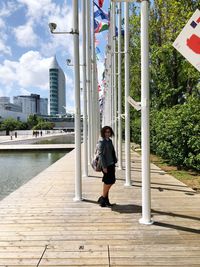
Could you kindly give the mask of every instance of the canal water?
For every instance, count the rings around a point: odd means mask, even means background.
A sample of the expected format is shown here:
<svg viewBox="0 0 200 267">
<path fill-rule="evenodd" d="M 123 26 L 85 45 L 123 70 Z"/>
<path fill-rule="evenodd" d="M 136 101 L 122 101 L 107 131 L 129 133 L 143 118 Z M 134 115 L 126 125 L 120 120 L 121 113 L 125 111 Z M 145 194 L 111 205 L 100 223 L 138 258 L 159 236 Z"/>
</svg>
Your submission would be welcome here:
<svg viewBox="0 0 200 267">
<path fill-rule="evenodd" d="M 22 185 L 55 162 L 66 154 L 65 152 L 37 152 L 0 152 L 0 200 L 14 191 Z"/>
<path fill-rule="evenodd" d="M 5 197 L 35 176 L 45 169 L 51 165 L 56 161 L 65 155 L 68 151 L 65 152 L 61 151 L 37 151 L 33 150 L 28 152 L 11 152 L 13 151 L 5 152 L 0 152 L 0 200 Z M 42 140 L 36 143 L 43 144 L 69 144 L 74 143 L 74 135 L 55 137 L 51 137 L 46 140 Z"/>
</svg>

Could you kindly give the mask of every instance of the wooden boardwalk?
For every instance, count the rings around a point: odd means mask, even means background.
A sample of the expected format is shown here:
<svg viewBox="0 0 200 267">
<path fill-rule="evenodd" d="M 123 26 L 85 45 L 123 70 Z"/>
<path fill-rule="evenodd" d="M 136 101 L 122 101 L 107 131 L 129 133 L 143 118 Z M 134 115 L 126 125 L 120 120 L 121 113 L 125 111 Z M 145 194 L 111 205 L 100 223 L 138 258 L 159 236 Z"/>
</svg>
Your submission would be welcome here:
<svg viewBox="0 0 200 267">
<path fill-rule="evenodd" d="M 183 184 L 172 177 L 161 172 L 156 166 L 152 164 L 152 215 L 155 223 L 149 226 L 138 224 L 141 217 L 141 176 L 140 157 L 133 151 L 132 156 L 132 172 L 133 186 L 124 188 L 124 171 L 118 171 L 117 175 L 118 179 L 116 185 L 113 186 L 110 198 L 112 202 L 118 203 L 111 209 L 98 207 L 96 201 L 101 192 L 102 183 L 99 174 L 90 171 L 90 177 L 83 179 L 83 202 L 73 202 L 74 192 L 74 167 L 75 155 L 74 150 L 61 159 L 0 202 L 0 266 L 41 266 L 57 267 L 62 266 L 120 267 L 133 266 L 186 266 L 191 267 L 200 265 L 200 196 Z"/>
</svg>

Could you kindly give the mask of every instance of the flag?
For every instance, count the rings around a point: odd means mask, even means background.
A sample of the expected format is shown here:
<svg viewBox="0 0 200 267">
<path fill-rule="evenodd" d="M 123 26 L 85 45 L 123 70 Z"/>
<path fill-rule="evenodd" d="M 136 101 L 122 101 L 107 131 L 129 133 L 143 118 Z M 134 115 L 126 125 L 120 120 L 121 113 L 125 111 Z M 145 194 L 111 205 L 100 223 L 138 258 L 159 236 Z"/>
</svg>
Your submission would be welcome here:
<svg viewBox="0 0 200 267">
<path fill-rule="evenodd" d="M 187 23 L 181 32 L 176 39 L 173 44 L 174 48 L 178 50 L 196 69 L 200 71 L 200 10 L 197 9 Z"/>
<path fill-rule="evenodd" d="M 102 9 L 93 1 L 94 4 L 96 8 L 96 11 L 94 11 L 94 18 L 96 18 L 100 16 L 102 20 L 109 20 L 109 14 L 107 13 Z"/>
<path fill-rule="evenodd" d="M 98 92 L 102 91 L 101 90 L 101 87 L 99 83 L 98 85 Z"/>
<path fill-rule="evenodd" d="M 98 48 L 100 47 L 96 47 L 96 54 L 97 54 L 101 53 L 100 49 Z"/>
<path fill-rule="evenodd" d="M 99 45 L 99 41 L 96 37 L 96 34 L 94 38 L 95 38 L 95 46 L 98 46 Z"/>
<path fill-rule="evenodd" d="M 102 80 L 106 79 L 105 78 L 105 70 L 102 74 Z"/>
<path fill-rule="evenodd" d="M 99 32 L 100 28 L 100 24 L 95 18 L 94 21 L 94 32 L 97 33 Z"/>
<path fill-rule="evenodd" d="M 108 21 L 107 23 L 99 21 L 95 19 L 94 20 L 94 32 L 96 33 L 100 33 L 101 32 L 109 29 L 109 25 Z"/>
<path fill-rule="evenodd" d="M 200 55 L 200 36 L 198 36 L 195 34 L 194 34 L 189 37 L 191 38 L 188 38 L 186 43 L 189 48 L 195 53 Z"/>
<path fill-rule="evenodd" d="M 102 8 L 103 4 L 104 4 L 104 0 L 98 0 L 99 7 Z"/>
<path fill-rule="evenodd" d="M 115 30 L 115 35 L 117 38 L 118 34 L 118 27 L 116 27 Z M 123 38 L 124 36 L 124 30 L 125 29 L 121 28 L 121 34 Z"/>
</svg>

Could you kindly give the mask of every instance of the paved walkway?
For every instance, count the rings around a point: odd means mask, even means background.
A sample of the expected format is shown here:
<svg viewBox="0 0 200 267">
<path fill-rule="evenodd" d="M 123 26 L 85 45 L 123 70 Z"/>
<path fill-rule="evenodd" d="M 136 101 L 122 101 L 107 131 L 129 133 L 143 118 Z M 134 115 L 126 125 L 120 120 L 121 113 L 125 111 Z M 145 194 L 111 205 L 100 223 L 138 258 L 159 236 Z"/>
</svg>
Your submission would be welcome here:
<svg viewBox="0 0 200 267">
<path fill-rule="evenodd" d="M 23 144 L 27 143 L 27 144 L 35 142 L 53 137 L 64 136 L 69 136 L 74 134 L 72 133 L 54 133 L 44 134 L 44 132 L 42 136 L 40 135 L 37 137 L 32 137 L 34 136 L 30 134 L 24 135 L 18 135 L 18 137 L 16 138 L 13 136 L 11 141 L 11 137 L 9 136 L 0 136 L 0 145 L 5 144 Z"/>
<path fill-rule="evenodd" d="M 83 179 L 83 202 L 73 202 L 74 192 L 74 168 L 75 154 L 73 150 L 54 164 L 0 202 L 0 266 L 52 266 L 56 267 L 63 266 L 119 267 L 134 266 L 186 266 L 191 267 L 200 265 L 200 195 L 196 193 L 185 185 L 167 174 L 163 174 L 155 165 L 151 165 L 152 181 L 151 189 L 152 193 L 152 215 L 155 223 L 149 226 L 138 224 L 141 217 L 141 175 L 140 156 L 136 153 L 132 152 L 132 172 L 133 186 L 124 188 L 124 170 L 117 173 L 118 180 L 115 186 L 113 186 L 110 198 L 112 202 L 118 203 L 111 209 L 98 207 L 96 201 L 100 194 L 102 183 L 99 173 L 94 173 L 90 168 L 90 177 Z"/>
</svg>

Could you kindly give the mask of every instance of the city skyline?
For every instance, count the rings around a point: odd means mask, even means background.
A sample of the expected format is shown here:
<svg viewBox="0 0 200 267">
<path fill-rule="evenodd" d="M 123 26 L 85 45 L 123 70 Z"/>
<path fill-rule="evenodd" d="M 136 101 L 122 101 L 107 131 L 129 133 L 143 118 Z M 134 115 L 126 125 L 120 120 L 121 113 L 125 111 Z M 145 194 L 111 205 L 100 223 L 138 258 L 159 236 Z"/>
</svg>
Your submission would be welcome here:
<svg viewBox="0 0 200 267">
<path fill-rule="evenodd" d="M 0 3 L 0 32 L 1 36 L 0 45 L 0 96 L 8 96 L 12 98 L 16 95 L 22 95 L 39 94 L 44 98 L 49 98 L 49 66 L 55 54 L 59 63 L 65 74 L 66 84 L 67 88 L 66 93 L 66 103 L 67 109 L 72 110 L 74 109 L 73 71 L 72 67 L 67 66 L 66 59 L 70 58 L 73 63 L 73 37 L 69 35 L 52 35 L 49 30 L 48 26 L 49 22 L 56 22 L 58 26 L 58 31 L 64 31 L 72 29 L 72 1 L 62 1 L 62 3 L 58 0 L 45 0 L 40 3 L 39 1 L 17 0 L 2 0 Z M 100 42 L 100 48 L 101 52 L 98 56 L 100 60 L 98 61 L 99 76 L 100 78 L 103 68 L 103 60 L 104 56 L 101 47 L 105 42 L 105 35 L 108 33 L 104 33 L 97 35 Z M 105 2 L 104 8 L 108 9 L 108 4 Z M 80 41 L 82 40 L 80 27 Z"/>
</svg>

